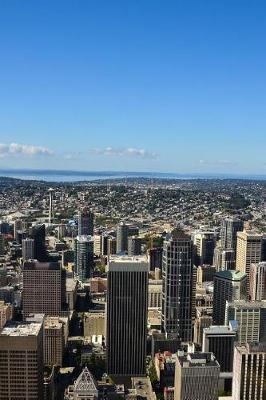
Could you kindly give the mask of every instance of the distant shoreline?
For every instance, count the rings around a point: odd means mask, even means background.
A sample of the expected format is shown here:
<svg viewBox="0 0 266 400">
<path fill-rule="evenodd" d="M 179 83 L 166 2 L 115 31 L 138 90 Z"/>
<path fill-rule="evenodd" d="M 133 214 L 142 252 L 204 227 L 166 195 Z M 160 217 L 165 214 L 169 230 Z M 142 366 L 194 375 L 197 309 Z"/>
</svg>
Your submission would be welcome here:
<svg viewBox="0 0 266 400">
<path fill-rule="evenodd" d="M 112 179 L 142 178 L 151 179 L 182 180 L 206 179 L 210 180 L 215 179 L 226 179 L 247 180 L 266 181 L 266 175 L 247 175 L 223 173 L 183 173 L 185 174 L 177 173 L 153 172 L 115 171 L 87 171 L 36 169 L 0 169 L 0 177 L 15 178 L 25 180 L 40 180 L 48 182 L 65 182 L 90 181 Z"/>
</svg>

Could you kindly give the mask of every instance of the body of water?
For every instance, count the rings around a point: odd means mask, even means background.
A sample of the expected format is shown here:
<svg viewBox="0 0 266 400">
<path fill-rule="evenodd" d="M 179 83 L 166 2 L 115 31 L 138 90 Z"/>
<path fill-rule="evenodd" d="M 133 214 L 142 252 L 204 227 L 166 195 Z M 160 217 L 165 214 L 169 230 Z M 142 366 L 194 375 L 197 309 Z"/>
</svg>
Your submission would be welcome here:
<svg viewBox="0 0 266 400">
<path fill-rule="evenodd" d="M 170 173 L 144 172 L 100 171 L 72 171 L 46 170 L 4 169 L 0 170 L 0 176 L 29 180 L 38 180 L 50 182 L 67 182 L 90 181 L 109 179 L 143 178 L 156 179 L 156 178 L 163 179 L 237 179 L 266 180 L 266 175 L 243 175 L 221 174 L 209 174 L 205 173 L 185 174 Z"/>
</svg>

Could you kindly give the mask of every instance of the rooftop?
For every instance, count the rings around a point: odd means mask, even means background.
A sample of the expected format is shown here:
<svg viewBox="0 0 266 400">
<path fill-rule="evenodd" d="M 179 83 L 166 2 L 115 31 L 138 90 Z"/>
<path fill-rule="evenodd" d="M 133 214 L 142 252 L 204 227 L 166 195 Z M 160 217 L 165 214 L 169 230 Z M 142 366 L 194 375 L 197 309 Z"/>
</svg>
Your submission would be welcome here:
<svg viewBox="0 0 266 400">
<path fill-rule="evenodd" d="M 14 337 L 18 336 L 22 337 L 33 336 L 37 336 L 41 330 L 42 324 L 37 322 L 36 323 L 32 322 L 23 322 L 25 323 L 19 322 L 8 322 L 5 326 L 0 334 L 0 338 L 2 336 L 14 336 Z"/>
<path fill-rule="evenodd" d="M 186 355 L 178 356 L 178 359 L 181 366 L 185 368 L 204 367 L 219 367 L 219 365 L 213 353 L 190 353 Z"/>
<path fill-rule="evenodd" d="M 240 271 L 230 270 L 224 270 L 226 271 L 221 271 L 216 273 L 215 276 L 218 277 L 225 279 L 228 279 L 234 281 L 239 281 L 246 277 L 246 273 Z"/>
<path fill-rule="evenodd" d="M 235 332 L 232 328 L 232 327 L 225 325 L 212 325 L 212 326 L 205 328 L 204 329 L 204 333 L 208 334 L 209 335 L 223 335 L 230 334 L 234 335 L 235 333 Z"/>
</svg>

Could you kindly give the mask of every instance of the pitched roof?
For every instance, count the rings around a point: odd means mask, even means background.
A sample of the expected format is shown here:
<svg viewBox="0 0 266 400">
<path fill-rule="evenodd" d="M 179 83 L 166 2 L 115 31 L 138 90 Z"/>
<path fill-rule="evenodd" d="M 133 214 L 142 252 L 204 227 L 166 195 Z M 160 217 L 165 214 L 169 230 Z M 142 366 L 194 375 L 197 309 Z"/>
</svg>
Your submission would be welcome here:
<svg viewBox="0 0 266 400">
<path fill-rule="evenodd" d="M 74 384 L 74 392 L 85 392 L 96 393 L 98 392 L 97 389 L 94 379 L 87 367 L 85 367 L 77 379 Z"/>
</svg>

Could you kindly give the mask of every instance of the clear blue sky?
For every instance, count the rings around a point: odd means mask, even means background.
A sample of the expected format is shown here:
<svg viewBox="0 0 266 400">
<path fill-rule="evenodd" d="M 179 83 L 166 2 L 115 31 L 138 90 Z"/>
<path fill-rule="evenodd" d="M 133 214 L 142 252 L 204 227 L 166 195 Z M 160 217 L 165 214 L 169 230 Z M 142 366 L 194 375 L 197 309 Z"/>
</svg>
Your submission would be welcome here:
<svg viewBox="0 0 266 400">
<path fill-rule="evenodd" d="M 0 167 L 56 168 L 60 169 L 198 172 L 266 173 L 266 1 L 225 0 L 221 1 L 116 0 L 1 0 L 0 5 Z"/>
</svg>

